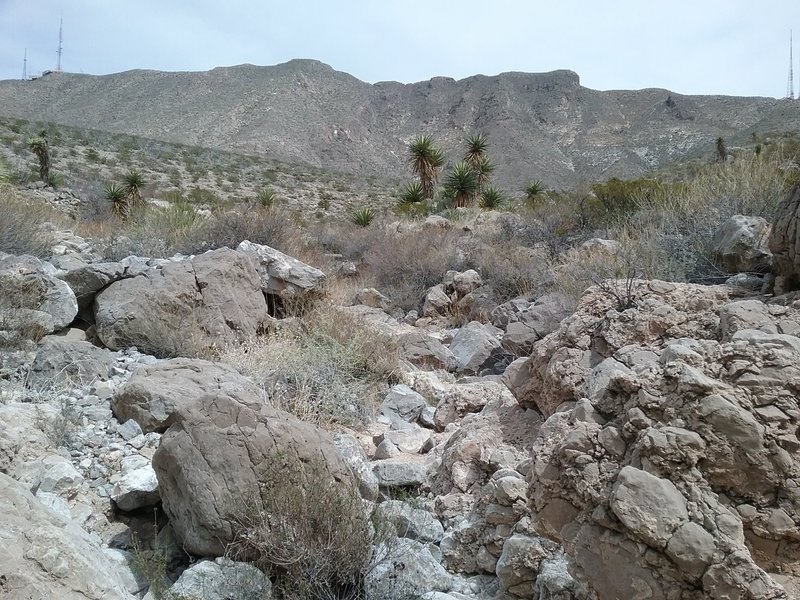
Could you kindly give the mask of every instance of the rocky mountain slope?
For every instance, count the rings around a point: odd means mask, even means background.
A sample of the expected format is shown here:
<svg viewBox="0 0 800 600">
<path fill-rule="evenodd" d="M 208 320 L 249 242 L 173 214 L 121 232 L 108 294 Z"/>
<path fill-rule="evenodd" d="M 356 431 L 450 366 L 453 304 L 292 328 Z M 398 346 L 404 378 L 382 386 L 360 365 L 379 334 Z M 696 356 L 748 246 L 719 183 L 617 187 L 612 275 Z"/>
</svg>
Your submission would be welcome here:
<svg viewBox="0 0 800 600">
<path fill-rule="evenodd" d="M 460 139 L 469 132 L 484 131 L 490 136 L 499 184 L 514 189 L 533 178 L 553 187 L 569 187 L 580 181 L 642 174 L 688 156 L 710 152 L 718 135 L 732 144 L 749 142 L 753 133 L 781 132 L 800 129 L 800 104 L 775 99 L 716 96 L 686 96 L 659 89 L 632 91 L 596 91 L 581 86 L 578 75 L 568 70 L 545 73 L 505 73 L 494 76 L 477 75 L 458 81 L 445 77 L 412 84 L 392 82 L 368 84 L 317 61 L 297 60 L 270 67 L 245 65 L 195 72 L 132 71 L 104 76 L 55 73 L 34 81 L 0 81 L 0 116 L 40 120 L 256 154 L 331 169 L 371 175 L 407 176 L 404 152 L 408 141 L 418 133 L 432 133 L 446 150 L 451 161 L 458 159 Z"/>
</svg>

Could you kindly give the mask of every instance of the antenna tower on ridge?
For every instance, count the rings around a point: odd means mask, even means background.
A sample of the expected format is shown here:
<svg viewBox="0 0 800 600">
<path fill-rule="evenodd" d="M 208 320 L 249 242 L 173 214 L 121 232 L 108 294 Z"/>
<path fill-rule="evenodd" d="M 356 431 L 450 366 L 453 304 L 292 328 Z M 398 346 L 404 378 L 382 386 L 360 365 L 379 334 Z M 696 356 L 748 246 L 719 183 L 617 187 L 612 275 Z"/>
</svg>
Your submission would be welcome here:
<svg viewBox="0 0 800 600">
<path fill-rule="evenodd" d="M 61 63 L 61 59 L 63 48 L 63 13 L 60 18 L 59 35 L 59 41 L 57 53 L 57 61 L 56 72 L 62 72 Z"/>
<path fill-rule="evenodd" d="M 27 78 L 27 50 L 25 47 L 24 53 L 23 70 L 22 75 L 22 79 L 24 82 Z"/>
<path fill-rule="evenodd" d="M 794 99 L 793 67 L 792 44 L 792 32 L 790 29 L 790 43 L 789 56 L 790 60 L 788 76 L 787 93 L 787 99 Z"/>
</svg>

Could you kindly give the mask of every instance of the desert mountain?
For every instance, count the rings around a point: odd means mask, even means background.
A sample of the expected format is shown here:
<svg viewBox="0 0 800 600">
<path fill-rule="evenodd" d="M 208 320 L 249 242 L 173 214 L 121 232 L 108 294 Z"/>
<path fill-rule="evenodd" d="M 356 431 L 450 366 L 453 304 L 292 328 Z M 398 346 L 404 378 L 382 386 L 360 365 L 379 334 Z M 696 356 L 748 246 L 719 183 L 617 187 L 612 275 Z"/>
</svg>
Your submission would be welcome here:
<svg viewBox="0 0 800 600">
<path fill-rule="evenodd" d="M 532 178 L 554 187 L 568 187 L 582 180 L 600 180 L 612 176 L 636 176 L 692 155 L 711 152 L 718 135 L 732 144 L 749 142 L 752 134 L 800 129 L 800 103 L 761 97 L 687 96 L 660 89 L 629 91 L 599 91 L 581 87 L 577 73 L 564 70 L 538 74 L 513 72 L 492 76 L 477 75 L 459 81 L 440 77 L 410 85 L 394 82 L 366 83 L 315 60 L 295 60 L 276 66 L 239 65 L 202 72 L 165 72 L 137 70 L 102 76 L 54 73 L 33 81 L 0 81 L 0 115 L 138 135 L 163 140 L 263 155 L 280 160 L 302 162 L 322 168 L 382 176 L 408 177 L 404 156 L 407 143 L 417 133 L 433 134 L 454 162 L 458 157 L 461 137 L 479 130 L 489 135 L 499 183 L 514 189 Z"/>
</svg>

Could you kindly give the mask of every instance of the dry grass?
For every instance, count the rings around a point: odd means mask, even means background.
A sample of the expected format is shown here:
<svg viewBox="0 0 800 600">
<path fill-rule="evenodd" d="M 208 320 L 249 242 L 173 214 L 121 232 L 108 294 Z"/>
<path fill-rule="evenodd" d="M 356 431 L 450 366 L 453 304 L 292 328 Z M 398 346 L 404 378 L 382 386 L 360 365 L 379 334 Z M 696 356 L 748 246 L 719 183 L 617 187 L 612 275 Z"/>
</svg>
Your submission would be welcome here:
<svg viewBox="0 0 800 600">
<path fill-rule="evenodd" d="M 360 319 L 324 302 L 320 302 L 293 325 L 241 345 L 231 346 L 221 350 L 219 359 L 231 365 L 267 389 L 274 404 L 304 420 L 325 428 L 360 427 L 374 415 L 397 368 L 399 354 L 386 339 L 363 323 Z"/>
<path fill-rule="evenodd" d="M 26 201 L 21 198 L 10 185 L 0 184 L 0 244 L 0 252 L 18 255 L 27 254 L 42 258 L 49 257 L 54 240 L 52 234 L 42 227 L 45 223 L 63 219 L 63 215 L 58 215 L 55 210 L 44 203 Z"/>
</svg>

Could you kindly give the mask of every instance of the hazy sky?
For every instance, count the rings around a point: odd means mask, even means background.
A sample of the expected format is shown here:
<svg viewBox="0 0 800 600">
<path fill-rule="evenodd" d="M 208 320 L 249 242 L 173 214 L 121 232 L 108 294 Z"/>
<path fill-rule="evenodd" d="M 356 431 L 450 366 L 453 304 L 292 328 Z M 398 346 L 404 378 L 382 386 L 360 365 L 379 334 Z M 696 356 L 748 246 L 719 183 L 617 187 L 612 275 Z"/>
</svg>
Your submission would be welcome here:
<svg viewBox="0 0 800 600">
<path fill-rule="evenodd" d="M 577 71 L 584 86 L 596 89 L 634 89 L 660 87 L 687 94 L 721 94 L 784 97 L 787 88 L 789 29 L 795 32 L 795 95 L 800 81 L 800 0 L 588 0 L 514 1 L 383 0 L 291 1 L 193 0 L 0 0 L 0 79 L 21 78 L 24 48 L 28 52 L 28 74 L 56 67 L 59 15 L 64 12 L 63 70 L 97 75 L 139 68 L 166 70 L 205 70 L 218 66 L 246 63 L 269 66 L 295 58 L 315 58 L 366 81 L 396 80 L 410 83 L 443 74 L 457 79 L 480 73 L 490 75 L 506 71 L 541 72 L 564 68 Z"/>
</svg>

